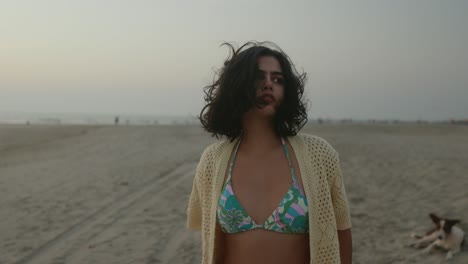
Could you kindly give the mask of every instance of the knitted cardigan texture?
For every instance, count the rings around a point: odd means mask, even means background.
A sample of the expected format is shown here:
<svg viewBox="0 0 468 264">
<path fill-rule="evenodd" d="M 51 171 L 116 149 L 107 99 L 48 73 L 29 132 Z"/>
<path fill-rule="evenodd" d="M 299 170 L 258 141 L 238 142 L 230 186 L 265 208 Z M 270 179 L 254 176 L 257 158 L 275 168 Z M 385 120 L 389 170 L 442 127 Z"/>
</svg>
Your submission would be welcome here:
<svg viewBox="0 0 468 264">
<path fill-rule="evenodd" d="M 343 230 L 351 228 L 350 213 L 342 176 L 338 153 L 326 140 L 314 135 L 300 133 L 295 136 L 287 137 L 296 156 L 309 208 L 309 225 L 310 263 L 318 263 L 323 264 L 328 263 L 339 264 L 340 260 L 337 230 Z M 187 228 L 193 230 L 201 230 L 202 242 L 202 264 L 215 264 L 221 250 L 216 234 L 220 232 L 216 224 L 216 210 L 230 156 L 237 141 L 224 140 L 212 144 L 205 149 L 197 166 L 191 195 L 189 199 L 187 213 Z"/>
</svg>

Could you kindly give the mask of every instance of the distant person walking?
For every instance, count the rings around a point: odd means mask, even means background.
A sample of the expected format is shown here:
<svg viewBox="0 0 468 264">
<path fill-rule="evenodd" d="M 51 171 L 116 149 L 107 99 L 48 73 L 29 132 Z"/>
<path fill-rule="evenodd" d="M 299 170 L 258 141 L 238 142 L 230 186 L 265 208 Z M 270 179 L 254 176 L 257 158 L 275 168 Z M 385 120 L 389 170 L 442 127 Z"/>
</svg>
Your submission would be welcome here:
<svg viewBox="0 0 468 264">
<path fill-rule="evenodd" d="M 314 135 L 298 133 L 307 121 L 306 105 L 303 100 L 305 73 L 299 74 L 287 55 L 272 43 L 249 42 L 237 49 L 227 43 L 223 44 L 231 48 L 231 55 L 225 62 L 213 84 L 205 88 L 205 105 L 199 116 L 203 128 L 217 138 L 225 136 L 224 140 L 212 144 L 205 149 L 197 166 L 187 212 L 187 225 L 189 229 L 201 230 L 202 242 L 202 263 L 207 264 L 221 263 L 226 264 L 240 263 L 299 264 L 311 263 L 318 264 L 350 264 L 352 255 L 351 222 L 349 208 L 341 171 L 338 153 L 326 140 Z"/>
</svg>

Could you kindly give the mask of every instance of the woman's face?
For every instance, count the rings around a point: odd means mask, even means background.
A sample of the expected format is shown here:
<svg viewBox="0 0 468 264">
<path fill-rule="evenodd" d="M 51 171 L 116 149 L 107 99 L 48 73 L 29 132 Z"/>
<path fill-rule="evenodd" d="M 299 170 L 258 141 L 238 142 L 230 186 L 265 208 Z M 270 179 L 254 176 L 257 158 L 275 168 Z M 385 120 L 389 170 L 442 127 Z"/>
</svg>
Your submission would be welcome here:
<svg viewBox="0 0 468 264">
<path fill-rule="evenodd" d="M 251 111 L 257 112 L 271 117 L 275 114 L 277 109 L 282 103 L 284 95 L 284 79 L 279 61 L 274 56 L 263 56 L 258 59 L 258 71 L 256 74 L 255 86 L 257 87 L 256 92 L 256 99 L 261 107 L 254 106 Z"/>
</svg>

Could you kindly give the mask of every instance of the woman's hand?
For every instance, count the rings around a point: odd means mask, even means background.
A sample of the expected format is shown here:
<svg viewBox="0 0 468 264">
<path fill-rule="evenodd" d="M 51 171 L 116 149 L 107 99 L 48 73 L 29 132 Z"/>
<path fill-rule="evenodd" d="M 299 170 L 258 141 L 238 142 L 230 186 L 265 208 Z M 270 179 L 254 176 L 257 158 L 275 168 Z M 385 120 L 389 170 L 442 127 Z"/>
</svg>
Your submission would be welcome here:
<svg viewBox="0 0 468 264">
<path fill-rule="evenodd" d="M 352 240 L 351 229 L 347 229 L 343 230 L 338 230 L 338 236 L 339 242 L 340 254 L 341 264 L 351 264 L 352 262 Z"/>
</svg>

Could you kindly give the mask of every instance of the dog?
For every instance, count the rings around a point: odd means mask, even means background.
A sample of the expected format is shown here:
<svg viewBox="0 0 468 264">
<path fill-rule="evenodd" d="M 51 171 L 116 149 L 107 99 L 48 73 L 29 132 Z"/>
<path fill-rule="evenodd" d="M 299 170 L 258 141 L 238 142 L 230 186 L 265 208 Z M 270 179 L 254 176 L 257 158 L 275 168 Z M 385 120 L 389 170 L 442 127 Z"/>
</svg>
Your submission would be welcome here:
<svg viewBox="0 0 468 264">
<path fill-rule="evenodd" d="M 412 234 L 412 237 L 417 239 L 416 241 L 411 243 L 410 246 L 413 246 L 417 248 L 426 247 L 422 252 L 429 253 L 436 247 L 444 249 L 448 251 L 445 259 L 451 259 L 455 253 L 459 253 L 464 242 L 464 234 L 463 230 L 455 225 L 461 221 L 457 220 L 449 219 L 442 218 L 432 213 L 429 215 L 436 227 L 429 231 L 423 236 L 419 236 L 415 234 Z"/>
</svg>

